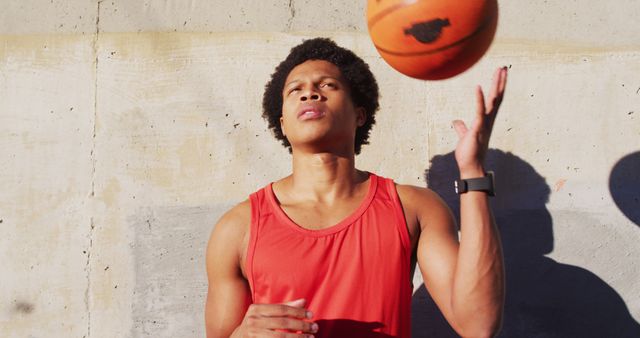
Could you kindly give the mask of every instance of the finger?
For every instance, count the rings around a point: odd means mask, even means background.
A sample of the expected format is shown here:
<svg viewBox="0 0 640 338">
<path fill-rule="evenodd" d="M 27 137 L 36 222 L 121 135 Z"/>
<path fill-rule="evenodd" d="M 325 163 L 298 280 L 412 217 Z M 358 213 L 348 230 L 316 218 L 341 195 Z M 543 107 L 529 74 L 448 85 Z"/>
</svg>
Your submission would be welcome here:
<svg viewBox="0 0 640 338">
<path fill-rule="evenodd" d="M 287 338 L 311 338 L 315 337 L 311 334 L 305 333 L 294 333 L 290 332 L 276 331 L 268 329 L 263 329 L 265 330 L 260 330 L 255 332 L 257 338 L 258 337 L 264 337 Z"/>
<path fill-rule="evenodd" d="M 298 334 L 299 333 L 289 333 L 283 332 L 269 331 L 270 332 L 266 335 L 264 336 L 268 337 L 283 338 L 313 338 L 314 336 L 310 334 L 306 334 L 302 333 Z"/>
<path fill-rule="evenodd" d="M 299 308 L 305 308 L 306 304 L 306 299 L 302 298 L 300 299 L 299 299 L 283 303 L 284 305 Z M 305 317 L 309 319 L 312 318 L 313 314 L 312 311 L 311 311 L 304 309 L 306 310 Z"/>
<path fill-rule="evenodd" d="M 504 91 L 506 84 L 506 79 L 507 67 L 499 67 L 493 81 L 491 93 L 489 97 L 490 102 L 490 106 L 487 107 L 487 114 L 495 113 L 498 109 L 501 103 L 503 97 Z"/>
<path fill-rule="evenodd" d="M 466 133 L 468 130 L 464 122 L 460 120 L 454 120 L 452 124 L 453 124 L 454 129 L 456 132 L 459 138 L 463 138 Z"/>
<path fill-rule="evenodd" d="M 307 319 L 312 317 L 312 313 L 304 308 L 300 307 L 296 307 L 283 304 L 259 304 L 255 305 L 252 305 L 252 314 L 264 317 L 284 317 L 303 318 L 307 318 Z"/>
<path fill-rule="evenodd" d="M 492 120 L 495 120 L 498 111 L 503 99 L 504 95 L 504 91 L 506 86 L 507 72 L 507 67 L 501 67 L 500 70 L 500 75 L 497 92 L 496 96 L 491 98 L 491 105 L 488 109 L 487 114 L 491 115 Z M 494 122 L 490 120 L 491 124 Z"/>
<path fill-rule="evenodd" d="M 265 328 L 273 330 L 285 330 L 306 333 L 316 333 L 318 330 L 318 324 L 297 319 L 282 317 L 271 317 L 267 318 L 265 317 L 255 323 L 260 327 Z"/>
<path fill-rule="evenodd" d="M 492 79 L 492 83 L 489 98 L 492 98 L 496 96 L 499 92 L 500 82 L 502 75 L 502 67 L 495 69 Z"/>
<path fill-rule="evenodd" d="M 306 301 L 304 298 L 300 298 L 302 299 L 299 299 L 283 303 L 285 305 L 295 307 L 304 307 L 306 303 Z"/>
<path fill-rule="evenodd" d="M 476 88 L 476 107 L 477 105 L 476 112 L 476 117 L 480 119 L 483 119 L 486 112 L 484 94 L 482 89 L 480 85 L 479 84 Z"/>
<path fill-rule="evenodd" d="M 502 76 L 499 88 L 499 93 L 501 97 L 504 93 L 506 86 L 508 72 L 508 68 L 505 66 L 504 68 L 503 66 Z"/>
</svg>

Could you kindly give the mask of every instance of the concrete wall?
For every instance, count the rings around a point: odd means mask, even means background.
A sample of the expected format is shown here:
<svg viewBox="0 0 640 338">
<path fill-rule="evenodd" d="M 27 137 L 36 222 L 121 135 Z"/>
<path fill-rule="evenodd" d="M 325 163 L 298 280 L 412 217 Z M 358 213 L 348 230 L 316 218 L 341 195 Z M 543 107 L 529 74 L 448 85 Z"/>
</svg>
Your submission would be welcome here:
<svg viewBox="0 0 640 338">
<path fill-rule="evenodd" d="M 473 113 L 473 85 L 488 85 L 493 69 L 501 64 L 511 67 L 507 95 L 494 131 L 489 162 L 498 175 L 499 196 L 493 201 L 504 239 L 508 278 L 508 295 L 504 337 L 639 336 L 640 304 L 640 83 L 640 2 L 632 0 L 600 1 L 503 1 L 496 40 L 486 56 L 471 71 L 442 82 L 421 82 L 398 75 L 379 58 L 367 37 L 363 1 L 244 0 L 226 1 L 88 1 L 2 0 L 0 14 L 0 271 L 0 337 L 203 337 L 203 307 L 206 288 L 203 253 L 208 235 L 219 215 L 251 192 L 289 172 L 289 155 L 273 138 L 260 117 L 262 89 L 275 65 L 303 38 L 326 35 L 361 55 L 371 66 L 381 86 L 382 100 L 377 124 L 357 166 L 409 184 L 426 185 L 426 181 L 456 208 L 449 186 L 455 137 L 449 121 L 458 117 L 469 119 Z M 444 337 L 453 336 L 431 304 L 417 275 L 414 302 L 414 337 Z"/>
</svg>

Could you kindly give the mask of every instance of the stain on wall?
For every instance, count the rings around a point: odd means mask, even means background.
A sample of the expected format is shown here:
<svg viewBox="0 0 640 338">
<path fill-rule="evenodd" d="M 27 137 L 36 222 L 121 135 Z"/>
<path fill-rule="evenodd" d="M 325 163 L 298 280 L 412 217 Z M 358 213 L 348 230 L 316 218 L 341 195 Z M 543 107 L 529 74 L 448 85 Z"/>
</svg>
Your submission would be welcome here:
<svg viewBox="0 0 640 338">
<path fill-rule="evenodd" d="M 133 244 L 133 252 L 136 258 L 135 267 L 135 276 L 136 282 L 132 303 L 134 325 L 131 332 L 131 336 L 204 337 L 203 315 L 197 315 L 203 313 L 207 285 L 204 267 L 204 251 L 209 235 L 215 224 L 225 211 L 233 206 L 229 204 L 212 204 L 206 206 L 192 207 L 169 206 L 151 209 L 143 209 L 131 215 L 128 220 L 129 226 L 135 230 L 135 240 Z"/>
</svg>

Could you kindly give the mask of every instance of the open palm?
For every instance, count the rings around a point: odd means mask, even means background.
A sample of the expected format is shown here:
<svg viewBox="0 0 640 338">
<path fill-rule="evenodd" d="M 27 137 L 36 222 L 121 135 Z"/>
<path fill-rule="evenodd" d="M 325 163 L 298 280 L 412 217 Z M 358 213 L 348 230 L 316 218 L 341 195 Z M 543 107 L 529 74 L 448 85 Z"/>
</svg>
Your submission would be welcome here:
<svg viewBox="0 0 640 338">
<path fill-rule="evenodd" d="M 462 120 L 457 120 L 453 121 L 454 128 L 459 138 L 455 151 L 455 157 L 461 172 L 466 171 L 479 171 L 483 170 L 483 165 L 489 142 L 494 122 L 504 95 L 507 77 L 507 67 L 502 67 L 495 70 L 491 91 L 486 104 L 482 87 L 476 86 L 476 98 L 477 104 L 476 115 L 469 128 Z"/>
</svg>

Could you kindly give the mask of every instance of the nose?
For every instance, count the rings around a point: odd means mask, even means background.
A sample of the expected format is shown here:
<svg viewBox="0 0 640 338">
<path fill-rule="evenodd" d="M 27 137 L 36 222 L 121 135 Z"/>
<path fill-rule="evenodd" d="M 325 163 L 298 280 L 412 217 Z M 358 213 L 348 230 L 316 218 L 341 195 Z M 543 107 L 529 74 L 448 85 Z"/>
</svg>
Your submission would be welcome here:
<svg viewBox="0 0 640 338">
<path fill-rule="evenodd" d="M 314 101 L 319 101 L 321 100 L 321 96 L 319 94 L 312 90 L 309 90 L 301 95 L 300 98 L 301 101 L 305 101 L 309 100 Z"/>
</svg>

